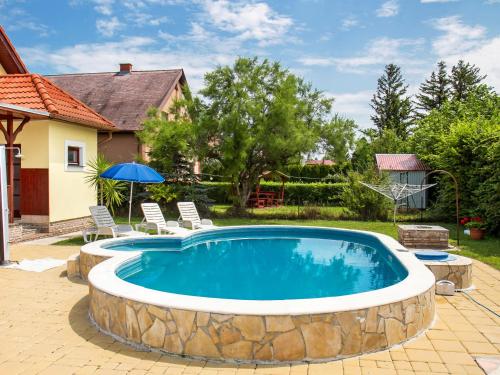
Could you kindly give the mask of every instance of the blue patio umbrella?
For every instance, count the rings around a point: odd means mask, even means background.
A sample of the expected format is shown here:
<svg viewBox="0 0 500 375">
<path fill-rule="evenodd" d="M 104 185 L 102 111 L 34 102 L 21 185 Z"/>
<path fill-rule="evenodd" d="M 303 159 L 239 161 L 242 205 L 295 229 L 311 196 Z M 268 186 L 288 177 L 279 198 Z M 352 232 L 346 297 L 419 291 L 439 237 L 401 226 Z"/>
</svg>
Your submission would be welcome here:
<svg viewBox="0 0 500 375">
<path fill-rule="evenodd" d="M 166 180 L 155 170 L 145 165 L 133 162 L 131 163 L 123 163 L 114 165 L 101 174 L 100 177 L 108 179 L 131 182 L 129 205 L 129 225 L 131 221 L 132 197 L 134 183 L 161 183 Z"/>
</svg>

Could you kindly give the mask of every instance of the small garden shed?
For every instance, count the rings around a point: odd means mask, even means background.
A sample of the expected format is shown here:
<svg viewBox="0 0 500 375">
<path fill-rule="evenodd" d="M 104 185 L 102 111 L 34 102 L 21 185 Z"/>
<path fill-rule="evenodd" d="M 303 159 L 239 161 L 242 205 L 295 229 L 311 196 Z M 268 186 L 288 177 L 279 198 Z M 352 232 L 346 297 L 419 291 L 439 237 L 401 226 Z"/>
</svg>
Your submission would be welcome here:
<svg viewBox="0 0 500 375">
<path fill-rule="evenodd" d="M 391 181 L 398 183 L 414 185 L 420 185 L 427 172 L 431 169 L 415 156 L 415 154 L 375 154 L 377 168 L 379 172 L 385 172 L 389 173 Z M 399 203 L 408 208 L 412 208 L 423 209 L 427 207 L 428 193 L 426 190 L 407 197 L 404 201 Z"/>
</svg>

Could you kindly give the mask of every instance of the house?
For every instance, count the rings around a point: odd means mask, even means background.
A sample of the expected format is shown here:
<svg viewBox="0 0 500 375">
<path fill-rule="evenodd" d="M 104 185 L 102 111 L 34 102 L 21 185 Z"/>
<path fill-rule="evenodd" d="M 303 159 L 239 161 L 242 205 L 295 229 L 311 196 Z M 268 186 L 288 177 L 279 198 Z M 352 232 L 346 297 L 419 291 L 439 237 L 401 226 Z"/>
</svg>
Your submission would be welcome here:
<svg viewBox="0 0 500 375">
<path fill-rule="evenodd" d="M 86 163 L 97 156 L 98 132 L 111 132 L 115 130 L 114 124 L 42 76 L 29 73 L 1 26 L 0 28 L 0 130 L 7 148 L 7 171 L 10 217 L 11 224 L 18 217 L 17 223 L 33 225 L 44 231 L 60 232 L 81 227 L 89 215 L 88 207 L 96 204 L 96 194 L 94 189 L 85 182 L 87 171 Z"/>
<path fill-rule="evenodd" d="M 335 162 L 331 160 L 325 159 L 319 160 L 313 159 L 311 160 L 307 160 L 305 163 L 305 165 L 320 165 L 331 166 L 335 164 Z"/>
<path fill-rule="evenodd" d="M 386 172 L 389 174 L 391 181 L 404 184 L 415 185 L 421 185 L 422 183 L 426 184 L 425 178 L 430 169 L 427 165 L 417 158 L 416 154 L 375 154 L 377 171 L 382 172 Z M 406 198 L 406 202 L 403 202 L 407 208 L 426 208 L 428 197 L 427 189 L 425 190 Z"/>
<path fill-rule="evenodd" d="M 183 87 L 187 84 L 185 75 L 182 69 L 166 70 L 134 71 L 131 63 L 120 64 L 120 71 L 100 73 L 84 73 L 46 76 L 54 83 L 114 123 L 118 128 L 116 132 L 110 133 L 104 130 L 99 132 L 99 152 L 103 154 L 107 160 L 115 163 L 128 162 L 139 159 L 148 160 L 148 147 L 140 142 L 135 132 L 142 129 L 142 124 L 150 107 L 157 107 L 164 116 L 169 116 L 169 110 L 175 100 L 183 98 Z"/>
</svg>

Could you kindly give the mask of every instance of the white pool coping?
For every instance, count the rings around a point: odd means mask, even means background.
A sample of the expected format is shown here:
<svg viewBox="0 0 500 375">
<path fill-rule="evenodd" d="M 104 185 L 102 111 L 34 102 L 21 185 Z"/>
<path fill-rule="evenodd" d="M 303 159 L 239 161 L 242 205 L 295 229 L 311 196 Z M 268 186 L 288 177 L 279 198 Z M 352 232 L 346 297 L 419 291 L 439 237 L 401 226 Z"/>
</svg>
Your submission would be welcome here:
<svg viewBox="0 0 500 375">
<path fill-rule="evenodd" d="M 111 258 L 93 267 L 88 276 L 89 284 L 103 292 L 130 300 L 162 307 L 225 314 L 250 315 L 294 315 L 317 314 L 356 310 L 398 302 L 423 294 L 434 286 L 435 278 L 432 272 L 410 252 L 394 239 L 385 235 L 367 231 L 349 230 L 338 228 L 301 226 L 293 226 L 293 228 L 317 228 L 367 234 L 376 238 L 393 254 L 394 254 L 408 271 L 408 276 L 400 282 L 385 288 L 351 295 L 320 298 L 281 300 L 242 300 L 201 297 L 177 294 L 150 289 L 124 281 L 116 275 L 116 270 L 125 263 L 140 255 L 141 251 L 127 252 L 103 249 L 102 245 L 124 241 L 124 238 L 103 240 L 82 246 L 81 251 L 89 254 Z M 210 232 L 232 228 L 262 228 L 291 227 L 278 225 L 265 225 L 257 226 L 246 226 L 220 227 L 219 228 L 198 230 L 192 233 L 188 233 L 184 236 L 155 236 L 155 238 L 185 238 L 203 232 Z"/>
</svg>

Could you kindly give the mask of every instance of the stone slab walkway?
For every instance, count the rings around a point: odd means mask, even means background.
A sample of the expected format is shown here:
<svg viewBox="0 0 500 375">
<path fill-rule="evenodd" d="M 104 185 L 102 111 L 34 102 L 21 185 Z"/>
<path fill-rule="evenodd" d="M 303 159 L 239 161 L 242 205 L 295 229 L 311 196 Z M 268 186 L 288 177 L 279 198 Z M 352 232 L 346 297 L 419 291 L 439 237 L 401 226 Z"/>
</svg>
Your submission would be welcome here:
<svg viewBox="0 0 500 375">
<path fill-rule="evenodd" d="M 58 242 L 78 237 L 82 235 L 82 231 L 76 231 L 78 232 L 73 232 L 65 234 L 61 234 L 56 236 L 50 236 L 29 241 L 24 242 L 20 245 L 29 245 L 27 246 L 35 245 L 39 245 L 43 246 L 52 245 Z"/>
<path fill-rule="evenodd" d="M 500 356 L 500 319 L 474 303 L 461 293 L 451 297 L 437 297 L 437 318 L 434 327 L 418 338 L 389 350 L 329 363 L 272 366 L 256 365 L 236 365 L 189 360 L 148 352 L 139 352 L 100 333 L 90 324 L 87 317 L 88 301 L 87 297 L 88 289 L 86 283 L 68 281 L 63 266 L 41 273 L 34 273 L 0 268 L 0 374 L 46 374 L 50 375 L 65 374 L 144 374 L 263 375 L 356 375 L 464 374 L 484 374 L 474 360 L 475 356 Z M 482 263 L 474 261 L 474 283 L 477 289 L 469 294 L 495 311 L 500 311 L 500 272 Z M 78 251 L 76 247 L 49 246 L 20 244 L 12 247 L 12 259 L 52 257 L 64 258 Z"/>
</svg>

